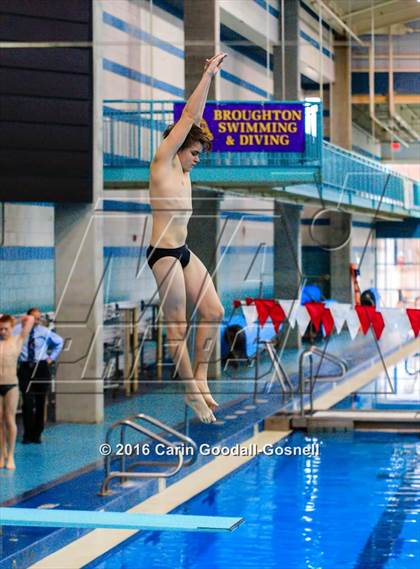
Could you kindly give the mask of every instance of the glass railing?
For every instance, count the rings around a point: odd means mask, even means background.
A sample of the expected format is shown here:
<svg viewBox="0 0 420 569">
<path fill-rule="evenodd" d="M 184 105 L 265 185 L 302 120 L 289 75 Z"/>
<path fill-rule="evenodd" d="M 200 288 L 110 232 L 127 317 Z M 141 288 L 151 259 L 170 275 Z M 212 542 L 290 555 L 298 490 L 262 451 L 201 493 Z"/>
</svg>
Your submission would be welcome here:
<svg viewBox="0 0 420 569">
<path fill-rule="evenodd" d="M 390 209 L 399 208 L 410 214 L 420 216 L 420 184 L 402 176 L 376 161 L 326 142 L 322 137 L 322 106 L 320 102 L 304 101 L 305 117 L 305 149 L 303 153 L 281 152 L 213 152 L 202 155 L 199 167 L 236 169 L 251 168 L 255 174 L 261 168 L 261 182 L 266 175 L 266 168 L 293 169 L 305 168 L 312 169 L 323 189 L 334 191 L 337 202 L 349 204 L 361 199 L 372 209 L 381 208 Z M 108 168 L 147 168 L 162 138 L 163 131 L 174 121 L 174 103 L 180 101 L 166 100 L 157 101 L 147 100 L 105 100 L 103 120 L 104 152 L 104 166 Z M 257 101 L 222 101 L 226 103 L 260 103 Z"/>
<path fill-rule="evenodd" d="M 167 126 L 174 122 L 174 101 L 126 100 L 104 100 L 104 165 L 110 167 L 114 166 L 121 167 L 145 166 L 150 162 Z M 200 162 L 201 166 L 214 167 L 256 167 L 260 166 L 271 167 L 320 167 L 322 151 L 322 105 L 318 102 L 303 102 L 305 117 L 305 149 L 303 153 L 283 152 L 213 152 L 203 155 Z M 242 103 L 259 103 L 259 101 L 240 101 Z M 224 101 L 222 103 L 239 103 L 239 101 Z"/>
<path fill-rule="evenodd" d="M 358 197 L 362 197 L 377 203 L 378 207 L 382 204 L 394 204 L 404 207 L 408 197 L 405 193 L 404 178 L 377 162 L 361 155 L 344 149 L 324 141 L 323 150 L 322 183 L 324 187 L 329 188 Z"/>
<path fill-rule="evenodd" d="M 413 205 L 418 208 L 420 208 L 420 182 L 414 182 L 413 185 Z"/>
</svg>

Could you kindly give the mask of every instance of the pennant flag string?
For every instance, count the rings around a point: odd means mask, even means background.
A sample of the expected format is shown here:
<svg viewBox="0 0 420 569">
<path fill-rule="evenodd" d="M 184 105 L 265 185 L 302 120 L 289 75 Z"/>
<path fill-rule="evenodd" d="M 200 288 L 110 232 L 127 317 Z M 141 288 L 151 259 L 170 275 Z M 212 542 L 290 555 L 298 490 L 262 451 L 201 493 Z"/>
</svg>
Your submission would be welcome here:
<svg viewBox="0 0 420 569">
<path fill-rule="evenodd" d="M 270 318 L 277 333 L 286 319 L 293 328 L 297 322 L 299 330 L 303 335 L 310 321 L 317 332 L 322 328 L 324 335 L 329 336 L 335 327 L 338 334 L 342 331 L 345 323 L 353 340 L 361 329 L 365 336 L 371 327 L 376 338 L 380 339 L 386 326 L 403 334 L 408 332 L 411 328 L 416 338 L 420 333 L 420 308 L 412 308 L 403 309 L 395 308 L 385 308 L 378 310 L 373 306 L 353 305 L 329 301 L 328 306 L 323 302 L 309 302 L 302 306 L 298 300 L 270 299 L 264 299 L 247 297 L 244 301 L 238 300 L 232 301 L 235 308 L 242 308 L 248 325 L 252 324 L 257 320 L 262 327 Z"/>
</svg>

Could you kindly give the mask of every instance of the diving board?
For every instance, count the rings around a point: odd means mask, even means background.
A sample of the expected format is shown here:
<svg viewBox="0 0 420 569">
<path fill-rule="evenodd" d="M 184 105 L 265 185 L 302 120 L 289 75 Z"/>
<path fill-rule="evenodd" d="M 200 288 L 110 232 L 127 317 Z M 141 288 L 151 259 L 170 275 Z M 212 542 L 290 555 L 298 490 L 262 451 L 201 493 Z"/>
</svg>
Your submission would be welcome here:
<svg viewBox="0 0 420 569">
<path fill-rule="evenodd" d="M 183 515 L 169 514 L 165 515 L 153 514 L 137 514 L 114 512 L 71 510 L 26 508 L 3 507 L 0 511 L 0 526 L 21 526 L 44 527 L 77 528 L 95 529 L 100 528 L 141 530 L 215 532 L 233 531 L 243 522 L 243 518 L 231 517 Z"/>
</svg>

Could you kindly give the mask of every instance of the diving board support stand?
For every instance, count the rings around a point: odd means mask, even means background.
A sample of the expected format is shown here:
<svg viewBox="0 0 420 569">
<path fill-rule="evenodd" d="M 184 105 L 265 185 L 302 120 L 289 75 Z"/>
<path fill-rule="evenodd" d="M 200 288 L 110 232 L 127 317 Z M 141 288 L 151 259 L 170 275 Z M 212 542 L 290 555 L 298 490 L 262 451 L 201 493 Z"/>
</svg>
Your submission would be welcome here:
<svg viewBox="0 0 420 569">
<path fill-rule="evenodd" d="M 244 520 L 238 517 L 201 516 L 185 515 L 135 514 L 123 512 L 115 512 L 48 509 L 2 507 L 0 511 L 0 526 L 51 527 L 96 529 L 100 528 L 142 530 L 165 531 L 223 532 L 229 532 L 235 530 Z"/>
</svg>

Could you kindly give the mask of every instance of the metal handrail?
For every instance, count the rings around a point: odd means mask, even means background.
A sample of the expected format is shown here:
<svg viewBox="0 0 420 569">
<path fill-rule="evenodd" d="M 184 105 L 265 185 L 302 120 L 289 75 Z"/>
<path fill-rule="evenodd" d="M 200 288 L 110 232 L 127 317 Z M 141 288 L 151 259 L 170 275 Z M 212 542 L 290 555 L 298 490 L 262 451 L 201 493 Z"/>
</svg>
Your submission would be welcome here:
<svg viewBox="0 0 420 569">
<path fill-rule="evenodd" d="M 184 466 L 188 466 L 194 463 L 197 459 L 197 445 L 192 439 L 160 421 L 143 413 L 140 413 L 121 420 L 116 421 L 108 428 L 105 439 L 105 443 L 111 448 L 111 438 L 114 431 L 120 426 L 120 442 L 124 450 L 126 431 L 129 428 L 145 435 L 155 441 L 173 449 L 176 459 L 175 461 L 137 461 L 127 466 L 126 461 L 126 455 L 123 451 L 119 458 L 112 452 L 105 457 L 104 466 L 105 474 L 99 495 L 104 496 L 110 494 L 109 485 L 114 478 L 121 478 L 123 483 L 128 478 L 140 479 L 138 478 L 168 478 L 178 473 Z M 177 441 L 171 441 L 144 426 L 137 424 L 134 420 L 140 420 L 158 427 L 164 432 L 177 438 Z M 140 466 L 172 467 L 162 472 L 131 472 L 132 469 Z M 193 450 L 192 454 L 185 462 L 181 446 L 189 447 Z M 120 470 L 116 471 L 111 471 L 112 460 L 117 458 L 120 460 Z"/>
<path fill-rule="evenodd" d="M 317 375 L 316 380 L 321 379 L 339 379 L 343 377 L 348 370 L 348 366 L 346 361 L 333 355 L 323 351 L 313 345 L 311 348 L 312 353 L 319 356 L 321 359 L 326 360 L 339 366 L 340 368 L 340 373 L 337 375 L 333 374 L 333 375 L 327 374 L 329 375 Z"/>
<path fill-rule="evenodd" d="M 408 368 L 409 358 L 406 358 L 405 363 L 405 370 L 408 375 L 413 376 L 417 376 L 418 372 L 419 374 L 419 369 L 416 369 L 416 368 L 412 371 Z M 411 357 L 412 359 L 420 357 L 420 352 L 415 352 Z"/>
<path fill-rule="evenodd" d="M 303 396 L 304 392 L 304 384 L 305 380 L 309 380 L 309 391 L 310 413 L 311 415 L 313 412 L 313 392 L 315 384 L 318 379 L 340 379 L 344 377 L 348 370 L 347 364 L 344 360 L 320 350 L 314 346 L 312 346 L 300 353 L 299 360 L 299 365 L 298 386 L 300 398 L 300 415 L 304 416 L 305 412 Z M 317 375 L 314 381 L 313 368 L 313 356 L 316 355 L 339 366 L 340 370 L 339 374 Z M 309 358 L 309 376 L 304 379 L 304 363 L 307 358 Z"/>
<path fill-rule="evenodd" d="M 186 461 L 182 455 L 182 466 L 184 467 L 189 466 L 197 460 L 197 444 L 187 435 L 185 435 L 154 418 L 144 414 L 140 413 L 135 415 L 135 419 L 143 419 L 143 420 L 161 428 L 171 435 L 180 439 L 184 443 L 191 446 L 194 450 L 194 453 Z M 138 461 L 127 466 L 131 469 L 142 464 L 160 466 L 165 466 L 172 463 L 169 461 Z M 166 444 L 171 447 L 175 446 L 179 447 L 179 443 L 172 443 L 164 439 L 157 434 L 143 427 L 144 431 L 150 436 L 155 435 L 161 439 L 159 442 Z M 170 476 L 174 474 L 169 474 Z"/>
<path fill-rule="evenodd" d="M 303 416 L 305 415 L 304 407 L 303 394 L 304 385 L 303 370 L 304 361 L 310 356 L 312 356 L 312 351 L 310 347 L 309 349 L 302 351 L 299 357 L 299 365 L 298 386 L 300 398 L 300 415 Z M 310 378 L 312 379 L 312 357 L 310 360 Z M 312 391 L 312 380 L 311 382 L 310 387 L 310 391 Z"/>
</svg>

